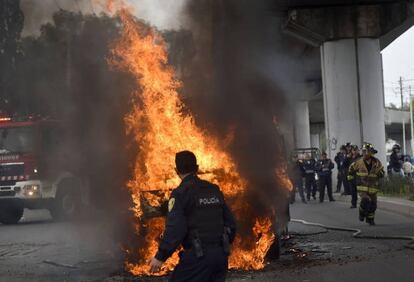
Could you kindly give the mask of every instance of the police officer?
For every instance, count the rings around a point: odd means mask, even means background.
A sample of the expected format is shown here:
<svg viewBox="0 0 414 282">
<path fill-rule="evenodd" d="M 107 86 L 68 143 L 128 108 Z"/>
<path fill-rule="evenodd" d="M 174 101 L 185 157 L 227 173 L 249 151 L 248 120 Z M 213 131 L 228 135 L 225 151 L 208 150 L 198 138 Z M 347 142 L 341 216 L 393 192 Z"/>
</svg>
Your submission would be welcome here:
<svg viewBox="0 0 414 282">
<path fill-rule="evenodd" d="M 302 170 L 303 176 L 305 179 L 305 185 L 307 196 L 307 200 L 309 201 L 312 193 L 312 197 L 315 201 L 316 199 L 317 186 L 316 182 L 315 177 L 316 162 L 315 159 L 312 158 L 310 154 L 306 154 L 305 159 L 303 162 L 302 166 Z"/>
<path fill-rule="evenodd" d="M 346 151 L 345 152 L 345 158 L 343 166 L 344 176 L 345 176 L 343 179 L 344 189 L 344 193 L 343 191 L 342 195 L 351 195 L 351 189 L 349 181 L 347 177 L 350 165 L 351 165 L 352 161 L 352 145 L 349 141 L 345 146 Z"/>
<path fill-rule="evenodd" d="M 392 152 L 390 156 L 389 168 L 388 169 L 392 176 L 393 175 L 397 175 L 404 176 L 403 169 L 402 171 L 403 161 L 404 163 L 403 159 L 404 159 L 401 153 L 401 148 L 399 144 L 394 144 L 392 148 Z"/>
<path fill-rule="evenodd" d="M 299 159 L 297 155 L 293 155 L 289 167 L 290 178 L 293 184 L 293 188 L 290 202 L 293 203 L 295 200 L 295 195 L 296 191 L 298 191 L 302 202 L 307 203 L 305 199 L 304 192 L 302 176 L 302 167 L 303 161 Z"/>
<path fill-rule="evenodd" d="M 379 187 L 379 179 L 384 176 L 384 168 L 380 161 L 376 158 L 374 156 L 377 152 L 372 144 L 366 143 L 363 147 L 362 153 L 363 157 L 353 163 L 350 167 L 348 177 L 350 179 L 355 179 L 357 189 L 360 194 L 361 198 L 359 216 L 360 221 L 366 220 L 367 223 L 371 225 L 375 225 L 375 213 L 377 206 L 377 194 Z"/>
<path fill-rule="evenodd" d="M 325 187 L 327 188 L 327 192 L 329 200 L 330 202 L 335 201 L 332 194 L 332 170 L 334 166 L 333 162 L 328 158 L 326 152 L 322 152 L 322 158 L 317 162 L 316 166 L 316 170 L 318 175 L 319 183 L 319 197 L 321 204 L 324 200 L 325 192 Z"/>
<path fill-rule="evenodd" d="M 357 190 L 357 186 L 355 181 L 356 180 L 351 178 L 348 182 L 349 182 L 349 188 L 351 196 L 351 207 L 349 208 L 356 208 L 357 204 L 358 196 Z M 350 166 L 359 159 L 361 158 L 359 147 L 356 145 L 352 145 L 351 154 L 351 158 L 349 159 L 348 160 L 350 164 Z"/>
<path fill-rule="evenodd" d="M 151 272 L 159 271 L 164 261 L 171 256 L 176 249 L 181 245 L 184 249 L 180 254 L 180 261 L 170 277 L 170 281 L 225 281 L 228 265 L 229 248 L 235 237 L 235 219 L 225 202 L 224 197 L 218 186 L 197 177 L 198 166 L 195 155 L 189 151 L 182 151 L 175 155 L 176 171 L 183 182 L 172 192 L 168 205 L 168 213 L 164 235 L 159 245 L 158 251 L 150 263 Z"/>
<path fill-rule="evenodd" d="M 336 155 L 334 159 L 334 160 L 337 165 L 338 174 L 337 177 L 337 187 L 336 192 L 339 193 L 341 192 L 341 187 L 344 182 L 345 182 L 344 178 L 346 178 L 345 172 L 343 167 L 346 155 L 346 150 L 345 145 L 342 145 L 339 152 Z"/>
</svg>

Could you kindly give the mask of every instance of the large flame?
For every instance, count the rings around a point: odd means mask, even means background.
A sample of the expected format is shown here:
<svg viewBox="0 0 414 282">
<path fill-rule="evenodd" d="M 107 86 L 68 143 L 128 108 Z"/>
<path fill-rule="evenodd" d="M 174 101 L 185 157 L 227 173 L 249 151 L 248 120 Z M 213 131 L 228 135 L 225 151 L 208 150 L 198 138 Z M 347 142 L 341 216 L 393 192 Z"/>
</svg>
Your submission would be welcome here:
<svg viewBox="0 0 414 282">
<path fill-rule="evenodd" d="M 159 239 L 164 227 L 164 219 L 160 218 L 147 219 L 144 212 L 143 200 L 152 206 L 158 206 L 169 197 L 171 189 L 175 188 L 180 182 L 174 171 L 174 157 L 176 152 L 183 150 L 191 150 L 197 155 L 202 178 L 218 184 L 223 192 L 237 218 L 242 218 L 250 208 L 244 199 L 248 182 L 239 174 L 235 163 L 229 154 L 221 147 L 216 139 L 196 126 L 191 115 L 184 113 L 184 106 L 180 99 L 179 90 L 182 84 L 175 75 L 174 68 L 167 64 L 166 44 L 160 34 L 155 30 L 135 20 L 127 10 L 121 10 L 119 14 L 122 21 L 122 35 L 113 48 L 113 57 L 111 63 L 132 73 L 136 79 L 137 89 L 132 98 L 133 109 L 125 118 L 128 134 L 132 134 L 139 150 L 135 163 L 133 177 L 128 184 L 134 203 L 133 210 L 137 219 L 136 235 L 144 239 L 145 244 L 139 249 L 130 249 L 126 251 L 133 254 L 140 259 L 133 262 L 126 262 L 126 267 L 133 275 L 142 275 L 149 274 L 148 260 L 156 253 Z M 230 267 L 240 269 L 260 269 L 264 267 L 264 258 L 274 239 L 272 228 L 273 217 L 252 216 L 250 232 L 244 238 L 237 236 L 230 259 Z M 175 253 L 165 264 L 160 274 L 164 274 L 172 269 L 178 261 L 178 257 Z M 283 177 L 280 173 L 274 177 Z"/>
</svg>

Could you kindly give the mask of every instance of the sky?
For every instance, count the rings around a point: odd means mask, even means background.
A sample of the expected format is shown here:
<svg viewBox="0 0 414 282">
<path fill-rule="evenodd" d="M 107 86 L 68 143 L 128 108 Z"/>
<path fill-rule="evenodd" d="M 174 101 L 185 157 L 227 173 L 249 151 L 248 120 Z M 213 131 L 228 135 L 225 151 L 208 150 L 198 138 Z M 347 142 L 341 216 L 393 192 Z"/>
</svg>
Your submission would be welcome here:
<svg viewBox="0 0 414 282">
<path fill-rule="evenodd" d="M 412 27 L 393 42 L 386 48 L 382 52 L 383 61 L 384 83 L 385 100 L 386 104 L 393 103 L 400 106 L 401 102 L 399 91 L 399 83 L 400 75 L 403 79 L 403 84 L 405 100 L 408 101 L 409 93 L 409 86 L 411 85 L 412 89 L 412 93 L 414 96 L 414 27 Z"/>
<path fill-rule="evenodd" d="M 78 12 L 81 11 L 84 13 L 101 13 L 107 0 L 21 0 L 21 7 L 25 15 L 25 24 L 22 36 L 33 35 L 38 35 L 40 26 L 51 21 L 53 13 L 61 9 Z M 186 19 L 183 12 L 187 0 L 125 0 L 127 4 L 131 5 L 135 10 L 135 14 L 140 18 L 150 23 L 160 29 L 179 29 L 185 26 Z"/>
</svg>

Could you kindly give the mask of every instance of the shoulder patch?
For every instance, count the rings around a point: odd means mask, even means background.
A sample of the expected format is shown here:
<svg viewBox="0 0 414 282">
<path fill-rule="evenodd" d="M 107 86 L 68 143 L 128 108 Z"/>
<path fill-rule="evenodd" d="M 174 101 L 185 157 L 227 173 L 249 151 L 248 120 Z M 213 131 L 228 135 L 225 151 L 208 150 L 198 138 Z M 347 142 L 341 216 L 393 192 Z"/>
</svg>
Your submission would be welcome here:
<svg viewBox="0 0 414 282">
<path fill-rule="evenodd" d="M 175 203 L 175 198 L 171 198 L 168 203 L 168 210 L 170 213 L 173 208 Z"/>
</svg>

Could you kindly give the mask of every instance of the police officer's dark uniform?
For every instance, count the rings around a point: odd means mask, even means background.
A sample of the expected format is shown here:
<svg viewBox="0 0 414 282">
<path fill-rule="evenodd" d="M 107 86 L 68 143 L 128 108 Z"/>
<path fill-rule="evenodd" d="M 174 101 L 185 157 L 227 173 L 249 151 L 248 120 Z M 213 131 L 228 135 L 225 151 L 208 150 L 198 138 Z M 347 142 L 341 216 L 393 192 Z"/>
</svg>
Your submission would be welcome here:
<svg viewBox="0 0 414 282">
<path fill-rule="evenodd" d="M 310 200 L 311 194 L 312 194 L 313 199 L 316 199 L 317 185 L 315 178 L 315 171 L 316 161 L 312 158 L 307 158 L 303 161 L 302 168 L 302 172 L 305 179 L 305 185 L 307 196 L 307 200 Z"/>
<path fill-rule="evenodd" d="M 350 193 L 351 193 L 351 208 L 356 208 L 357 206 L 358 197 L 357 186 L 355 179 L 350 178 L 352 179 L 348 180 Z M 353 145 L 352 148 L 352 155 L 349 161 L 351 164 L 350 166 L 361 158 L 361 156 L 359 153 L 359 149 L 357 145 Z"/>
<path fill-rule="evenodd" d="M 344 189 L 344 193 L 343 191 L 342 195 L 351 195 L 351 189 L 349 181 L 347 177 L 349 169 L 350 166 L 352 162 L 351 157 L 352 159 L 352 155 L 351 151 L 352 147 L 351 143 L 348 142 L 345 146 L 346 151 L 345 154 L 345 159 L 342 167 L 344 175 L 343 181 Z"/>
<path fill-rule="evenodd" d="M 396 144 L 392 147 L 392 152 L 390 156 L 389 166 L 388 169 L 388 173 L 392 175 L 398 175 L 403 176 L 403 172 L 402 168 L 403 166 L 404 158 L 401 154 L 401 149 L 400 145 Z"/>
<path fill-rule="evenodd" d="M 326 158 L 326 153 L 321 154 L 325 157 L 325 158 L 318 160 L 317 164 L 316 165 L 316 170 L 318 175 L 319 183 L 319 196 L 320 202 L 324 201 L 325 192 L 325 188 L 327 188 L 327 192 L 329 200 L 331 201 L 335 201 L 332 194 L 332 170 L 334 167 L 334 165 L 330 158 Z"/>
<path fill-rule="evenodd" d="M 341 146 L 341 151 L 337 153 L 337 154 L 334 159 L 334 160 L 337 165 L 338 174 L 337 177 L 337 187 L 336 192 L 339 193 L 341 192 L 341 187 L 344 182 L 346 177 L 347 177 L 343 167 L 345 159 L 345 145 Z"/>
<path fill-rule="evenodd" d="M 235 219 L 225 202 L 224 197 L 218 186 L 198 178 L 196 174 L 197 168 L 195 156 L 192 152 L 185 151 L 176 154 L 176 162 L 178 173 L 184 174 L 190 171 L 192 173 L 183 178 L 181 184 L 172 192 L 168 207 L 169 211 L 167 218 L 165 231 L 155 258 L 164 262 L 182 244 L 183 250 L 180 254 L 180 261 L 170 277 L 170 281 L 225 281 L 228 265 L 228 258 L 230 245 L 234 239 L 235 233 Z M 188 158 L 195 168 L 188 167 Z"/>
<path fill-rule="evenodd" d="M 295 202 L 295 194 L 297 190 L 303 203 L 306 203 L 304 192 L 302 177 L 302 167 L 303 161 L 296 158 L 298 157 L 296 155 L 291 161 L 289 164 L 289 175 L 291 180 L 293 184 L 293 188 L 291 196 L 291 203 Z"/>
</svg>

